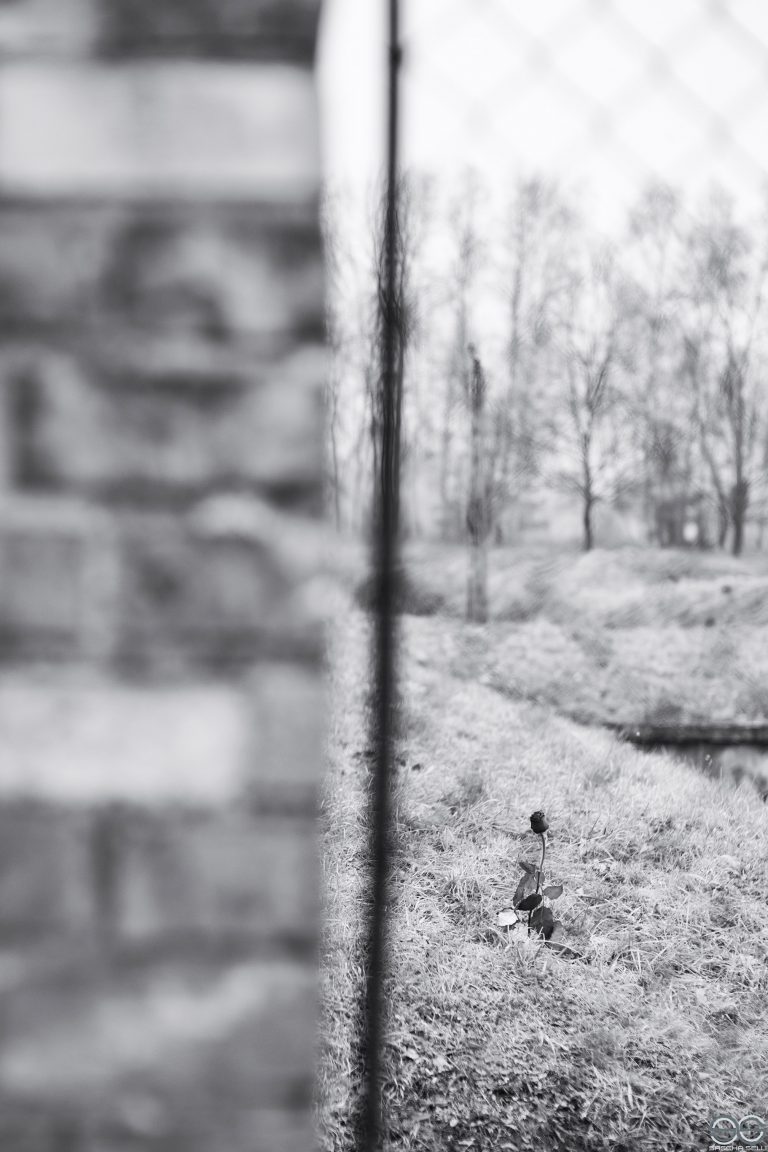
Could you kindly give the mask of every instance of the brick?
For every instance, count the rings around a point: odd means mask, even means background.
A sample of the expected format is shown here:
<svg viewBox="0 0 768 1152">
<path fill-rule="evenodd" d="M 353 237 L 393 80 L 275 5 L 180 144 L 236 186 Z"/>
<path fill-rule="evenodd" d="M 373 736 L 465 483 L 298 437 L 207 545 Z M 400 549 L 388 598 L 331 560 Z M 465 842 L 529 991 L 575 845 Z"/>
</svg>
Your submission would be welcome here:
<svg viewBox="0 0 768 1152">
<path fill-rule="evenodd" d="M 310 206 L 211 203 L 207 204 L 68 202 L 25 202 L 0 200 L 0 312 L 6 335 L 55 336 L 59 343 L 91 358 L 111 375 L 149 379 L 192 374 L 201 357 L 208 376 L 227 376 L 226 356 L 239 348 L 259 379 L 272 374 L 271 356 L 284 353 L 301 337 L 311 333 L 317 341 L 324 326 L 321 253 L 318 227 Z M 8 371 L 18 366 L 20 356 L 3 354 Z M 27 363 L 36 349 L 25 349 Z"/>
<path fill-rule="evenodd" d="M 220 204 L 187 212 L 161 205 L 146 205 L 132 211 L 110 237 L 106 267 L 100 284 L 102 315 L 143 329 L 179 332 L 186 337 L 200 332 L 218 345 L 229 336 L 251 338 L 282 331 L 301 333 L 322 323 L 322 265 L 317 221 L 306 212 L 293 213 L 289 207 Z"/>
<path fill-rule="evenodd" d="M 210 354 L 210 349 L 188 343 L 182 355 L 171 356 L 167 345 L 146 376 L 147 365 L 117 366 L 94 357 L 89 365 L 64 354 L 45 353 L 8 360 L 0 375 L 5 398 L 6 472 L 14 485 L 39 491 L 69 491 L 93 498 L 153 504 L 196 498 L 230 486 L 279 491 L 318 487 L 322 473 L 321 442 L 322 419 L 321 388 L 325 357 L 321 349 L 311 347 L 276 362 L 266 380 L 245 356 Z"/>
<path fill-rule="evenodd" d="M 117 654 L 118 667 L 126 671 L 152 668 L 172 674 L 197 664 L 249 661 L 258 653 L 262 639 L 284 625 L 289 586 L 287 575 L 279 566 L 268 546 L 195 539 L 190 526 L 183 524 L 177 515 L 148 512 L 125 519 L 122 533 L 123 578 L 120 595 Z"/>
<path fill-rule="evenodd" d="M 315 670 L 295 664 L 272 662 L 253 671 L 248 680 L 248 693 L 251 703 L 253 720 L 249 729 L 250 741 L 248 752 L 248 792 L 255 809 L 305 808 L 311 810 L 316 802 L 320 779 L 318 768 L 322 755 L 325 730 L 325 686 Z"/>
<path fill-rule="evenodd" d="M 212 1121 L 218 1130 L 224 1111 L 246 1120 L 258 1108 L 283 1109 L 306 1106 L 311 1090 L 316 995 L 314 971 L 310 965 L 261 959 L 231 963 L 172 959 L 147 966 L 106 969 L 82 964 L 78 969 L 35 984 L 2 1003 L 2 1035 L 0 1039 L 0 1092 L 11 1098 L 34 1099 L 40 1111 L 66 1103 L 70 1115 L 89 1114 L 93 1122 L 121 1121 L 125 1135 L 141 1133 L 142 1109 L 136 1105 L 144 1096 L 156 1106 L 143 1120 L 160 1135 L 174 1127 L 205 1130 Z"/>
<path fill-rule="evenodd" d="M 18 802 L 0 807 L 0 940 L 31 939 L 108 941 L 112 947 L 158 947 L 177 941 L 268 943 L 272 946 L 302 947 L 313 939 L 317 928 L 316 845 L 312 823 L 301 819 L 259 820 L 233 814 L 153 813 L 133 808 L 78 810 Z"/>
<path fill-rule="evenodd" d="M 98 36 L 97 12 L 96 7 L 98 0 L 16 0 L 0 7 L 0 57 L 41 56 L 84 53 L 95 47 Z"/>
<path fill-rule="evenodd" d="M 107 660 L 111 646 L 114 580 L 114 540 L 109 519 L 95 509 L 65 500 L 13 499 L 0 504 L 0 659 L 41 654 L 72 659 Z"/>
<path fill-rule="evenodd" d="M 248 395 L 249 419 L 240 424 L 240 438 L 233 439 L 240 473 L 264 488 L 293 485 L 321 486 L 323 472 L 323 431 L 324 427 L 323 386 L 328 365 L 324 348 L 307 341 L 302 348 L 283 358 L 266 373 L 262 385 Z M 248 438 L 248 429 L 258 430 L 256 437 Z"/>
<path fill-rule="evenodd" d="M 16 796 L 70 806 L 117 803 L 154 806 L 177 804 L 221 808 L 236 802 L 245 792 L 248 711 L 244 697 L 235 685 L 209 681 L 174 685 L 125 685 L 100 676 L 61 670 L 55 675 L 14 670 L 0 675 L 0 796 L 6 804 Z"/>
<path fill-rule="evenodd" d="M 197 668 L 229 674 L 270 655 L 316 660 L 322 647 L 322 627 L 311 598 L 304 594 L 308 579 L 315 571 L 317 525 L 280 513 L 257 499 L 232 493 L 195 505 L 186 516 L 149 510 L 123 515 L 121 528 L 122 570 L 115 666 L 127 673 L 152 668 L 171 677 Z M 306 532 L 309 537 L 302 552 L 301 545 Z"/>
<path fill-rule="evenodd" d="M 231 57 L 254 59 L 296 58 L 309 62 L 313 57 L 320 5 L 319 0 L 163 0 L 162 5 L 153 0 L 101 0 L 103 16 L 102 33 L 105 49 L 110 52 L 137 54 Z"/>
<path fill-rule="evenodd" d="M 0 9 L 0 56 L 7 58 L 30 57 L 39 58 L 72 57 L 97 54 L 111 57 L 140 56 L 265 60 L 299 60 L 309 64 L 313 57 L 320 5 L 319 0 L 163 0 L 162 4 L 149 0 L 16 0 Z"/>
<path fill-rule="evenodd" d="M 0 938 L 76 937 L 96 931 L 97 926 L 92 891 L 92 868 L 88 850 L 88 824 L 84 814 L 75 812 L 54 812 L 47 806 L 17 803 L 9 807 L 0 807 Z"/>
<path fill-rule="evenodd" d="M 317 928 L 317 891 L 312 880 L 317 864 L 313 824 L 302 819 L 256 820 L 241 815 L 182 817 L 158 816 L 128 820 L 119 832 L 118 939 L 122 942 L 157 942 L 173 937 L 247 938 L 298 943 L 312 940 Z"/>
<path fill-rule="evenodd" d="M 208 63 L 180 62 L 173 67 L 140 61 L 119 69 L 103 65 L 8 63 L 0 73 L 0 103 L 4 110 L 3 132 L 0 136 L 0 188 L 30 195 L 80 194 L 193 195 L 197 198 L 222 196 L 303 201 L 316 195 L 320 174 L 314 83 L 310 70 L 288 65 L 265 65 L 251 69 Z"/>
<path fill-rule="evenodd" d="M 200 537 L 194 549 L 195 578 L 192 588 L 193 594 L 188 623 L 190 630 L 215 643 L 218 638 L 226 640 L 247 632 L 275 630 L 285 615 L 285 603 L 289 577 L 280 564 L 268 540 L 249 538 L 233 534 L 227 538 Z"/>
<path fill-rule="evenodd" d="M 16 331 L 55 327 L 71 331 L 76 323 L 93 325 L 97 317 L 96 309 L 100 280 L 105 274 L 113 240 L 126 216 L 126 210 L 119 205 L 90 208 L 86 205 L 72 205 L 0 201 L 0 312 L 6 337 Z M 14 369 L 19 357 L 14 357 L 9 366 Z M 4 348 L 3 367 L 8 358 Z"/>
<path fill-rule="evenodd" d="M 151 1090 L 139 1092 L 129 1090 L 118 1094 L 111 1107 L 103 1105 L 95 1117 L 93 1107 L 79 1109 L 45 1100 L 0 1100 L 0 1146 L 16 1152 L 83 1152 L 211 1152 L 212 1148 L 225 1148 L 227 1152 L 297 1152 L 315 1147 L 311 1110 L 304 1108 L 235 1107 L 215 1104 L 205 1115 L 194 1099 L 186 1110 L 158 1100 Z"/>
<path fill-rule="evenodd" d="M 209 501 L 205 520 L 198 516 L 193 548 L 195 578 L 190 613 L 189 641 L 214 660 L 250 662 L 278 655 L 285 659 L 303 659 L 314 665 L 323 648 L 322 619 L 318 616 L 311 596 L 307 596 L 308 571 L 316 555 L 316 533 L 311 522 L 273 513 L 258 501 L 224 497 L 219 501 Z M 307 555 L 302 555 L 297 537 L 307 536 Z"/>
<path fill-rule="evenodd" d="M 186 630 L 192 586 L 197 575 L 191 565 L 192 554 L 186 535 L 176 516 L 148 513 L 123 517 L 120 529 L 122 574 L 119 599 L 118 638 L 116 648 L 116 665 L 120 670 L 138 674 L 152 667 L 173 675 L 184 668 L 184 652 L 187 647 Z"/>
<path fill-rule="evenodd" d="M 70 356 L 48 352 L 16 349 L 5 351 L 0 364 L 0 394 L 3 410 L 3 434 L 7 464 L 6 473 L 9 486 L 18 490 L 29 489 L 34 496 L 54 489 L 60 467 L 57 460 L 69 445 L 82 461 L 81 468 L 90 469 L 93 461 L 105 458 L 105 448 L 97 438 L 101 421 L 98 414 L 99 396 L 88 390 L 85 375 L 76 360 Z M 20 506 L 35 510 L 35 502 L 27 501 Z"/>
<path fill-rule="evenodd" d="M 112 519 L 102 511 L 66 502 L 15 498 L 0 511 L 0 662 L 53 660 L 72 668 L 88 660 L 105 669 L 133 674 L 143 668 L 177 679 L 199 668 L 237 668 L 261 656 L 293 654 L 314 661 L 322 646 L 322 618 L 309 586 L 317 564 L 317 526 L 279 513 L 258 500 L 235 495 L 195 505 L 185 517 L 173 511 L 122 512 Z"/>
</svg>

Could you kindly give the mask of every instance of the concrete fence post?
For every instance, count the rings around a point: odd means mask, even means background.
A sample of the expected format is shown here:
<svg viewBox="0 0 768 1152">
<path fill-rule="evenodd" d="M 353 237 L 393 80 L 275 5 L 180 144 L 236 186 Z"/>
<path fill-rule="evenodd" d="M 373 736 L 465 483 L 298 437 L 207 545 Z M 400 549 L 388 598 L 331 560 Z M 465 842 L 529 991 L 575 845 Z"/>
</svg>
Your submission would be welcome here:
<svg viewBox="0 0 768 1152">
<path fill-rule="evenodd" d="M 322 628 L 314 594 L 322 535 L 322 387 L 325 368 L 323 286 L 318 205 L 320 176 L 313 64 L 321 0 L 16 0 L 0 7 L 0 1007 L 0 1147 L 50 1152 L 303 1152 L 311 1148 L 317 920 L 316 797 L 323 756 Z"/>
</svg>

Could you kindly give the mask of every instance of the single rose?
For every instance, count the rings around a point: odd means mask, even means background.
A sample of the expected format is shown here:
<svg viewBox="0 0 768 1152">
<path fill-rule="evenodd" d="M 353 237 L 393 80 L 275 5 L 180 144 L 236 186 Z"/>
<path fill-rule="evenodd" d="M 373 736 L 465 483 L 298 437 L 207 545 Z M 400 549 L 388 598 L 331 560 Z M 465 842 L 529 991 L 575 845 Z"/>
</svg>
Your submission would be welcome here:
<svg viewBox="0 0 768 1152">
<path fill-rule="evenodd" d="M 548 830 L 549 825 L 544 812 L 542 811 L 536 811 L 531 815 L 530 820 L 531 829 L 536 834 L 541 835 Z"/>
</svg>

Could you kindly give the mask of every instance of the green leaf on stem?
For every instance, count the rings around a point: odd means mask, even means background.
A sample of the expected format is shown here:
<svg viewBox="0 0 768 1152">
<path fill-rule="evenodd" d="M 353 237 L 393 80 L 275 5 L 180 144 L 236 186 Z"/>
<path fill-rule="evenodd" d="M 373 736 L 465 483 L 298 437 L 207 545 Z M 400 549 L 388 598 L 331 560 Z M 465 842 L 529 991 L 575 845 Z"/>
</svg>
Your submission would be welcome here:
<svg viewBox="0 0 768 1152">
<path fill-rule="evenodd" d="M 536 886 L 536 881 L 532 876 L 525 874 L 521 879 L 515 891 L 512 903 L 516 908 L 519 904 L 527 895 L 535 890 Z"/>
<path fill-rule="evenodd" d="M 554 928 L 554 919 L 552 911 L 549 907 L 542 905 L 536 908 L 531 917 L 531 927 L 546 939 L 548 939 L 552 933 Z"/>
<path fill-rule="evenodd" d="M 542 901 L 542 897 L 540 893 L 533 893 L 533 894 L 526 896 L 517 906 L 519 910 L 524 912 L 531 911 L 539 906 Z"/>
</svg>

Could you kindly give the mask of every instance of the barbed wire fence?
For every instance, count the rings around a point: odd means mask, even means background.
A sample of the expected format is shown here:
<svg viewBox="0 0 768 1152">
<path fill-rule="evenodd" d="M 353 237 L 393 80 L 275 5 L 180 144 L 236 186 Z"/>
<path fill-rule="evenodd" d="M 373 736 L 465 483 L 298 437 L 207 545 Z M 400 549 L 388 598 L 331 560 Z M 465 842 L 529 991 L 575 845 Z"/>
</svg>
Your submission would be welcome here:
<svg viewBox="0 0 768 1152">
<path fill-rule="evenodd" d="M 406 14 L 406 64 L 409 75 L 449 107 L 462 131 L 457 131 L 457 161 L 461 141 L 493 140 L 501 150 L 513 149 L 516 118 L 522 111 L 535 121 L 538 115 L 535 96 L 545 91 L 578 110 L 582 128 L 560 159 L 563 170 L 582 156 L 602 152 L 617 173 L 628 169 L 636 179 L 669 178 L 669 171 L 632 145 L 624 126 L 631 117 L 648 109 L 651 100 L 663 108 L 666 118 L 658 122 L 659 133 L 688 133 L 692 140 L 677 164 L 688 176 L 711 165 L 713 157 L 729 155 L 742 180 L 762 183 L 768 174 L 765 156 L 753 147 L 755 135 L 761 135 L 768 91 L 768 31 L 756 5 L 746 0 L 703 0 L 675 5 L 681 15 L 664 30 L 657 29 L 660 5 L 632 6 L 624 0 L 587 0 L 553 6 L 554 16 L 545 28 L 535 29 L 526 18 L 526 8 L 506 0 L 458 1 L 424 18 L 417 0 Z M 446 51 L 463 43 L 470 51 L 475 30 L 474 44 L 495 43 L 496 59 L 483 59 L 481 84 L 474 68 L 446 68 L 446 58 L 460 59 L 460 53 Z M 591 40 L 598 83 L 592 84 L 571 58 L 574 47 L 588 48 Z M 752 144 L 744 141 L 745 126 L 752 132 Z M 604 82 L 613 69 L 614 82 Z M 637 17 L 644 10 L 652 19 Z M 566 18 L 557 20 L 558 9 Z"/>
<path fill-rule="evenodd" d="M 620 246 L 641 193 L 655 184 L 679 195 L 679 212 L 690 228 L 707 227 L 707 195 L 719 187 L 734 198 L 738 213 L 765 219 L 768 179 L 768 153 L 761 128 L 768 87 L 768 23 L 753 0 L 682 0 L 671 12 L 656 2 L 639 9 L 622 0 L 557 0 L 543 10 L 499 0 L 437 4 L 432 0 L 412 0 L 403 10 L 403 171 L 430 175 L 444 197 L 450 188 L 461 197 L 460 174 L 472 171 L 495 185 L 498 195 L 512 197 L 515 181 L 531 176 L 555 179 L 585 201 L 589 227 L 597 226 Z M 451 284 L 433 275 L 431 284 L 419 284 L 423 312 L 436 333 L 450 311 Z M 408 354 L 423 357 L 422 369 L 444 375 L 443 353 L 425 346 Z M 429 516 L 413 513 L 419 523 Z"/>
</svg>

